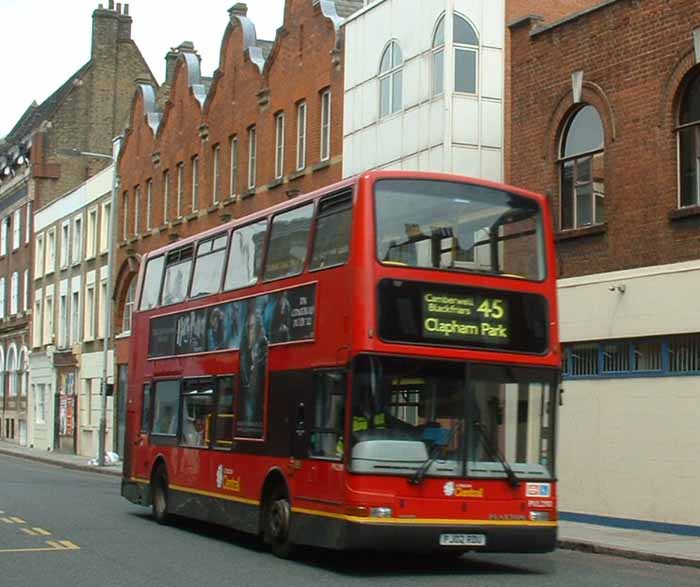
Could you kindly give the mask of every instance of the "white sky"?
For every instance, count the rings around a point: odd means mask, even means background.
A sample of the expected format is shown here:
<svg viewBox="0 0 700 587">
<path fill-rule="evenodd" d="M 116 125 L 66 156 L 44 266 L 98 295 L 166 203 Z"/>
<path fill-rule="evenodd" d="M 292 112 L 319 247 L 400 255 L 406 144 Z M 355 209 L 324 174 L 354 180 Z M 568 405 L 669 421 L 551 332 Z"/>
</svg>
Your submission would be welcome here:
<svg viewBox="0 0 700 587">
<path fill-rule="evenodd" d="M 106 8 L 109 0 L 0 0 L 0 54 L 4 56 L 2 78 L 0 85 L 0 138 L 8 133 L 34 99 L 39 105 L 90 59 L 92 13 L 101 1 Z M 218 65 L 220 45 L 228 20 L 228 10 L 237 0 L 129 0 L 129 12 L 132 19 L 132 36 L 159 83 L 163 81 L 165 69 L 164 57 L 168 50 L 186 40 L 191 41 L 202 58 L 202 74 L 210 76 Z M 255 23 L 258 39 L 273 40 L 277 29 L 282 23 L 284 0 L 247 0 L 249 18 Z"/>
</svg>

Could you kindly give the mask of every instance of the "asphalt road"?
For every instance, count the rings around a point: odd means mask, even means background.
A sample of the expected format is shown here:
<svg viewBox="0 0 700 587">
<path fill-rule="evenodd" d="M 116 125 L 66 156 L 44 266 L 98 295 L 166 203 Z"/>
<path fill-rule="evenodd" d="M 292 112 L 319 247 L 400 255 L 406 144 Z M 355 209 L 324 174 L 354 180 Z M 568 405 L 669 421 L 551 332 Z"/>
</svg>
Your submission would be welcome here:
<svg viewBox="0 0 700 587">
<path fill-rule="evenodd" d="M 306 550 L 298 561 L 277 560 L 251 537 L 213 526 L 179 520 L 174 526 L 162 527 L 151 520 L 149 511 L 131 504 L 120 497 L 117 478 L 53 467 L 0 455 L 0 584 L 14 587 L 59 586 L 196 586 L 209 585 L 294 587 L 362 585 L 401 586 L 538 586 L 699 587 L 700 569 L 670 566 L 563 550 L 547 555 L 467 555 L 454 561 L 425 557 L 410 557 L 374 552 L 350 555 Z"/>
</svg>

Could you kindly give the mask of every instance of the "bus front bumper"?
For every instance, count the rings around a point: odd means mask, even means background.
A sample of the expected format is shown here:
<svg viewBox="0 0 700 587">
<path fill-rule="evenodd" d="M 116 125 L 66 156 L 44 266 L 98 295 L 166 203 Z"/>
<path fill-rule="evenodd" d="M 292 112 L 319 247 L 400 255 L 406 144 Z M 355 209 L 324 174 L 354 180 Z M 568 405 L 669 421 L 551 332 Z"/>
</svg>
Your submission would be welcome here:
<svg viewBox="0 0 700 587">
<path fill-rule="evenodd" d="M 322 519 L 306 515 L 296 515 L 292 523 L 292 540 L 299 543 L 343 550 L 383 549 L 401 551 L 428 552 L 440 551 L 467 552 L 544 553 L 553 551 L 557 545 L 557 523 L 540 524 L 531 523 L 500 525 L 492 525 L 487 522 L 482 525 L 478 523 L 461 525 L 433 523 L 428 524 L 399 522 L 361 522 L 345 519 Z"/>
</svg>

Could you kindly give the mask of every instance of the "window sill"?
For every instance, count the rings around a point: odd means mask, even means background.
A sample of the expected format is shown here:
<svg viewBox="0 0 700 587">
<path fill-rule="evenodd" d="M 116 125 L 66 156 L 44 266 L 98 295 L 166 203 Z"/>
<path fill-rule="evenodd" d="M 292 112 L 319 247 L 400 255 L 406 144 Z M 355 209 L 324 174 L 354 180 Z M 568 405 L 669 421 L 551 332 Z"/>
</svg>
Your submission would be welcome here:
<svg viewBox="0 0 700 587">
<path fill-rule="evenodd" d="M 330 167 L 331 162 L 329 157 L 328 159 L 320 161 L 320 162 L 312 166 L 312 172 L 317 172 L 327 168 Z"/>
<path fill-rule="evenodd" d="M 171 223 L 171 227 L 174 227 L 179 225 L 182 224 L 183 220 L 182 216 L 178 217 L 174 220 Z"/>
<path fill-rule="evenodd" d="M 298 179 L 306 175 L 306 171 L 307 170 L 303 169 L 301 170 L 297 170 L 294 174 L 290 175 L 288 179 L 290 182 Z"/>
<path fill-rule="evenodd" d="M 226 207 L 236 202 L 237 198 L 237 195 L 233 194 L 235 195 L 232 195 L 227 199 L 222 202 L 222 207 Z"/>
<path fill-rule="evenodd" d="M 207 213 L 212 213 L 218 210 L 219 208 L 219 204 L 218 202 L 207 208 Z"/>
<path fill-rule="evenodd" d="M 152 233 L 152 232 L 149 231 L 141 235 L 141 240 L 151 237 Z"/>
<path fill-rule="evenodd" d="M 199 214 L 198 211 L 194 211 L 185 217 L 186 222 L 187 221 L 190 221 L 195 219 L 198 218 Z"/>
<path fill-rule="evenodd" d="M 129 338 L 131 335 L 131 331 L 127 331 L 120 333 L 115 336 L 115 339 L 118 340 Z"/>
<path fill-rule="evenodd" d="M 669 220 L 673 222 L 674 221 L 681 220 L 689 218 L 693 218 L 700 217 L 700 205 L 696 205 L 694 206 L 689 206 L 675 209 L 671 210 L 668 214 Z"/>
<path fill-rule="evenodd" d="M 607 222 L 586 227 L 574 229 L 569 229 L 557 232 L 554 239 L 558 242 L 594 236 L 605 234 L 607 231 Z"/>
<path fill-rule="evenodd" d="M 162 224 L 154 230 L 158 233 L 165 232 L 163 231 L 167 230 L 168 226 L 167 222 Z"/>
<path fill-rule="evenodd" d="M 282 185 L 284 182 L 283 178 L 279 178 L 267 185 L 267 189 L 270 190 L 274 189 Z"/>
<path fill-rule="evenodd" d="M 241 199 L 245 200 L 255 195 L 256 191 L 254 187 L 248 190 L 241 195 Z"/>
</svg>

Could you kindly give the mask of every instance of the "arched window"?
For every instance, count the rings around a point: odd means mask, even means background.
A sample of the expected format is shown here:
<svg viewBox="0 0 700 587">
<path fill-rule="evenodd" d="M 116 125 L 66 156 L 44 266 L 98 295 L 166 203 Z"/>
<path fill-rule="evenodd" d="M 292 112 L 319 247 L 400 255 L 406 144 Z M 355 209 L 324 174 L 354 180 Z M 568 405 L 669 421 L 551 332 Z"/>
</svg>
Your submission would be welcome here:
<svg viewBox="0 0 700 587">
<path fill-rule="evenodd" d="M 380 91 L 380 118 L 397 112 L 402 109 L 402 79 L 403 59 L 400 47 L 397 42 L 392 40 L 386 48 L 383 53 L 380 65 L 379 75 Z"/>
<path fill-rule="evenodd" d="M 603 125 L 599 114 L 593 106 L 585 105 L 573 114 L 567 124 L 562 138 L 560 156 L 561 178 L 560 225 L 562 230 L 584 227 L 605 222 L 604 132 Z"/>
<path fill-rule="evenodd" d="M 122 318 L 122 334 L 131 333 L 133 311 L 135 298 L 136 278 L 134 277 L 129 285 L 124 302 Z"/>
<path fill-rule="evenodd" d="M 20 383 L 20 395 L 26 397 L 28 392 L 29 372 L 28 355 L 28 351 L 26 347 L 22 347 L 19 356 L 19 362 L 18 366 Z"/>
<path fill-rule="evenodd" d="M 17 396 L 18 392 L 17 363 L 17 356 L 16 347 L 13 343 L 8 349 L 7 360 L 8 386 L 8 393 L 9 397 L 13 397 Z"/>
<path fill-rule="evenodd" d="M 679 207 L 694 206 L 700 205 L 700 74 L 698 74 L 686 88 L 681 102 L 678 123 L 678 138 L 680 181 L 680 190 Z"/>
<path fill-rule="evenodd" d="M 479 37 L 472 25 L 462 16 L 454 13 L 453 24 L 454 63 L 455 70 L 454 75 L 454 91 L 459 93 L 476 94 L 478 85 L 478 59 Z M 445 19 L 444 14 L 438 22 L 435 31 L 432 46 L 433 57 L 432 62 L 432 95 L 441 95 L 444 91 L 444 71 Z"/>
</svg>

